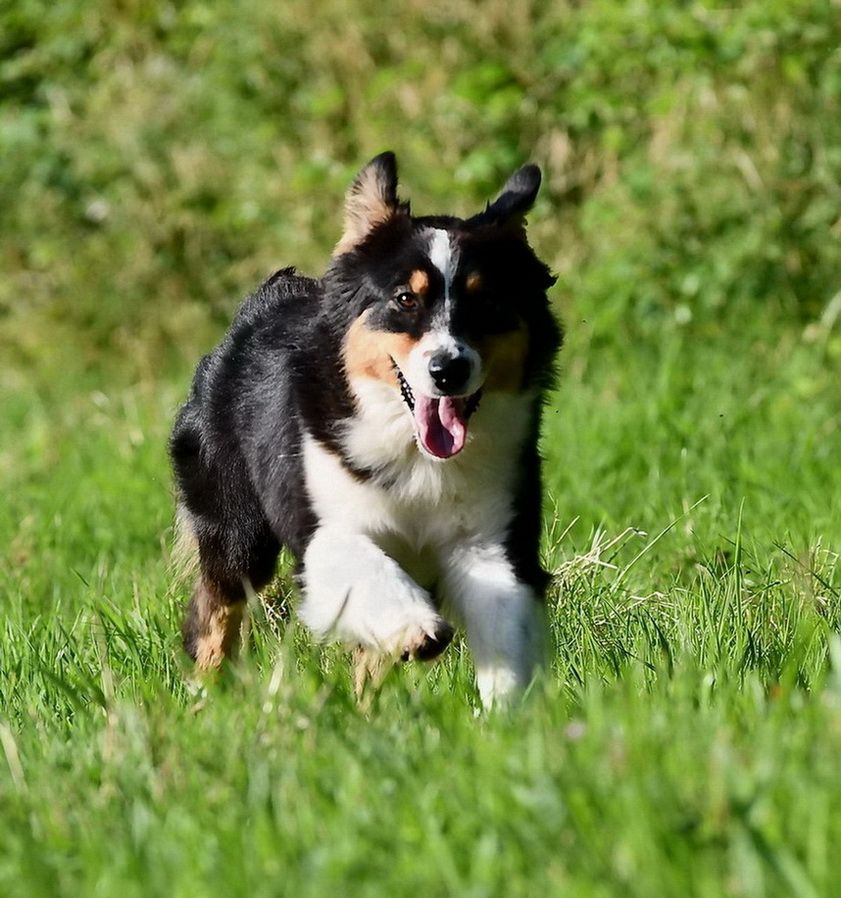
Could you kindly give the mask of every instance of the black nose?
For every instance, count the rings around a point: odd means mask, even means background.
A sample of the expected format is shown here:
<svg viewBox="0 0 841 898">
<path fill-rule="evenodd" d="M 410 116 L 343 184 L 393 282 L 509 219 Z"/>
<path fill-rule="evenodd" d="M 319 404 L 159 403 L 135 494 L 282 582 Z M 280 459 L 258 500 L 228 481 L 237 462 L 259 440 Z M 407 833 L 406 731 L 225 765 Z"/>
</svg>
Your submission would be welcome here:
<svg viewBox="0 0 841 898">
<path fill-rule="evenodd" d="M 431 377 L 436 387 L 446 394 L 454 394 L 463 390 L 470 376 L 470 361 L 463 356 L 451 356 L 445 353 L 437 353 L 430 359 L 428 369 Z"/>
</svg>

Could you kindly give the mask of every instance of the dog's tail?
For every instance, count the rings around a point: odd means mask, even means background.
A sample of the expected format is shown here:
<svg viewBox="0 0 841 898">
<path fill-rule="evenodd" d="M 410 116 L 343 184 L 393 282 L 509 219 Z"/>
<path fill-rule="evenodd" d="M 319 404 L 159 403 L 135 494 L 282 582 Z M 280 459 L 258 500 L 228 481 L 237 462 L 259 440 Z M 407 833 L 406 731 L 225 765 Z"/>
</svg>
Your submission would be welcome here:
<svg viewBox="0 0 841 898">
<path fill-rule="evenodd" d="M 196 574 L 199 560 L 197 539 L 192 515 L 184 502 L 180 500 L 177 504 L 169 562 L 170 571 L 177 581 L 184 580 Z"/>
</svg>

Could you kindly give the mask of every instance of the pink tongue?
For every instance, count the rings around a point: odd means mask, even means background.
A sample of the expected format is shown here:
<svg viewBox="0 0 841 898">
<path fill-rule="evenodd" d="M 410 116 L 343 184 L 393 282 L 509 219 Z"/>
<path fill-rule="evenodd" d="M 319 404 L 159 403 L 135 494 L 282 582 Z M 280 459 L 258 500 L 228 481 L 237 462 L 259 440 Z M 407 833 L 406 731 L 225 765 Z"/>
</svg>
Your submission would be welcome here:
<svg viewBox="0 0 841 898">
<path fill-rule="evenodd" d="M 446 397 L 439 398 L 427 397 L 416 393 L 414 413 L 419 437 L 425 449 L 434 456 L 442 459 L 451 457 L 460 452 L 464 446 L 466 438 L 466 422 L 464 418 L 465 399 Z"/>
</svg>

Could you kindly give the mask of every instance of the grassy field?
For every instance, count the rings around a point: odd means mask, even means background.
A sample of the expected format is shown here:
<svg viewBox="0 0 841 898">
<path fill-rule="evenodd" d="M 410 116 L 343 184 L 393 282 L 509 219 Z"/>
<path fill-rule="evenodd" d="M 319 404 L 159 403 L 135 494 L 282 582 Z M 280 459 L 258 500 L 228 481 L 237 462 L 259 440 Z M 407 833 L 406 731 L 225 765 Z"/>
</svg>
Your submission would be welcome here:
<svg viewBox="0 0 841 898">
<path fill-rule="evenodd" d="M 841 347 L 837 234 L 841 79 L 831 4 L 796 2 L 535 5 L 488 4 L 479 18 L 467 2 L 410 4 L 411 18 L 381 26 L 374 2 L 274 5 L 255 0 L 173 8 L 107 3 L 83 15 L 82 5 L 19 0 L 0 22 L 0 228 L 0 603 L 0 896 L 486 896 L 835 896 L 841 893 Z M 317 273 L 337 235 L 340 195 L 353 168 L 389 145 L 404 159 L 408 192 L 422 211 L 476 208 L 515 164 L 533 155 L 547 169 L 546 189 L 533 215 L 534 244 L 561 275 L 552 299 L 568 330 L 560 383 L 545 414 L 547 615 L 553 638 L 548 669 L 517 709 L 480 715 L 469 658 L 458 640 L 437 665 L 395 668 L 365 712 L 356 706 L 344 654 L 314 646 L 289 615 L 295 599 L 284 572 L 254 611 L 250 650 L 237 667 L 201 687 L 193 683 L 177 638 L 188 586 L 169 575 L 172 505 L 165 439 L 197 358 L 220 336 L 238 298 L 278 265 L 296 262 Z"/>
<path fill-rule="evenodd" d="M 555 643 L 550 670 L 520 709 L 478 718 L 469 660 L 457 643 L 438 666 L 396 670 L 365 715 L 353 703 L 347 665 L 337 650 L 319 651 L 284 617 L 289 583 L 280 578 L 267 611 L 256 608 L 252 650 L 237 670 L 200 693 L 189 687 L 176 637 L 185 589 L 167 575 L 170 491 L 164 448 L 167 429 L 187 377 L 108 393 L 56 385 L 56 397 L 20 382 L 4 404 L 2 629 L 1 633 L 0 895 L 381 895 L 408 892 L 435 895 L 833 895 L 841 886 L 835 851 L 841 835 L 841 701 L 839 443 L 838 365 L 792 328 L 765 327 L 715 338 L 673 327 L 651 342 L 622 341 L 595 351 L 585 323 L 571 321 L 563 384 L 547 410 L 547 562 L 557 577 L 547 602 Z"/>
</svg>

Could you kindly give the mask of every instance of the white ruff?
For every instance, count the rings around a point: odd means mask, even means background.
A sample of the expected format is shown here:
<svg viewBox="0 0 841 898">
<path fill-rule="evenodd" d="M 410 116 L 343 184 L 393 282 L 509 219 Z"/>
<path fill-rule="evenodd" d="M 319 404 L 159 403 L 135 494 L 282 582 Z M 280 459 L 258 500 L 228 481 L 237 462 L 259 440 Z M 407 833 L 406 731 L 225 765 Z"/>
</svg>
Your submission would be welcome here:
<svg viewBox="0 0 841 898">
<path fill-rule="evenodd" d="M 343 439 L 349 457 L 358 467 L 377 471 L 376 483 L 360 482 L 345 470 L 337 458 L 308 439 L 305 445 L 305 462 L 308 485 L 319 519 L 340 520 L 345 526 L 361 527 L 373 533 L 395 532 L 414 545 L 445 545 L 468 534 L 501 541 L 510 518 L 519 450 L 526 436 L 531 412 L 531 398 L 499 393 L 486 394 L 469 422 L 466 448 L 447 461 L 430 457 L 417 447 L 411 415 L 396 389 L 375 379 L 359 378 L 351 384 L 358 401 L 359 413 L 350 423 Z"/>
</svg>

